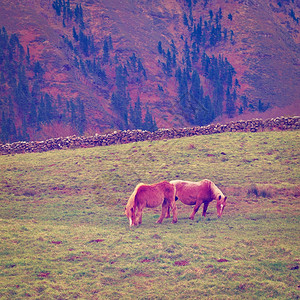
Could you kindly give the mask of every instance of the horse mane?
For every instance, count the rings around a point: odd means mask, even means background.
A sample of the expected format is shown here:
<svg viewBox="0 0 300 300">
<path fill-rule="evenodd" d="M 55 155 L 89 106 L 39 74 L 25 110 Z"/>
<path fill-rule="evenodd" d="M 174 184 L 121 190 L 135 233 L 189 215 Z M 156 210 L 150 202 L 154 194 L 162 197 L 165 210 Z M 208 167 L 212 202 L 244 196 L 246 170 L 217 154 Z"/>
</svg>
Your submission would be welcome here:
<svg viewBox="0 0 300 300">
<path fill-rule="evenodd" d="M 220 189 L 211 181 L 209 181 L 210 183 L 210 188 L 211 192 L 215 199 L 217 199 L 219 195 L 224 196 L 224 195 Z"/>
<path fill-rule="evenodd" d="M 131 207 L 135 208 L 136 206 L 136 200 L 135 202 L 136 195 L 139 189 L 143 184 L 144 186 L 144 183 L 139 183 L 135 188 L 128 201 L 127 206 L 128 207 L 133 208 Z"/>
</svg>

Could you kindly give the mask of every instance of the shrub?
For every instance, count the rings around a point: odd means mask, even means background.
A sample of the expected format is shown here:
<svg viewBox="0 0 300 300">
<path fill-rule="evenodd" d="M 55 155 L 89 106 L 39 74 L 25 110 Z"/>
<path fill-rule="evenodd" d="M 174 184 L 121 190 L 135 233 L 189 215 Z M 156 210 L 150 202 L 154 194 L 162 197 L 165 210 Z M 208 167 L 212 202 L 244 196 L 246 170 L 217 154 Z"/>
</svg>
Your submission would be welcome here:
<svg viewBox="0 0 300 300">
<path fill-rule="evenodd" d="M 256 184 L 252 184 L 248 190 L 247 193 L 248 196 L 254 195 L 256 197 L 271 198 L 272 196 L 271 192 L 264 188 L 258 188 Z"/>
<path fill-rule="evenodd" d="M 255 195 L 257 198 L 259 194 L 259 192 L 257 186 L 254 184 L 252 184 L 248 190 L 247 193 L 248 196 Z"/>
</svg>

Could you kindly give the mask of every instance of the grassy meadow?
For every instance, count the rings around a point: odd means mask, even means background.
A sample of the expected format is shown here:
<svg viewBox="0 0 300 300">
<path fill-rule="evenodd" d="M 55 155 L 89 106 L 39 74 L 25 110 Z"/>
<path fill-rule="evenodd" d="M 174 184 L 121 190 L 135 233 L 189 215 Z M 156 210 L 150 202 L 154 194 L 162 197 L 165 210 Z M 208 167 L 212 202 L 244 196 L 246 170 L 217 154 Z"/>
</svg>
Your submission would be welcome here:
<svg viewBox="0 0 300 300">
<path fill-rule="evenodd" d="M 299 169 L 300 147 L 299 131 L 292 132 L 228 133 L 168 140 L 143 142 L 121 145 L 8 156 L 0 156 L 0 241 L 0 299 L 230 299 L 300 299 L 300 236 Z M 178 224 L 172 224 L 170 219 L 164 219 L 162 224 L 155 224 L 161 209 L 145 209 L 143 216 L 143 225 L 129 229 L 129 223 L 124 213 L 124 207 L 137 182 L 152 183 L 164 180 L 180 179 L 197 181 L 206 178 L 213 180 L 229 199 L 222 218 L 217 219 L 215 201 L 210 204 L 206 218 L 201 217 L 202 206 L 192 222 L 188 217 L 193 208 L 178 202 Z"/>
</svg>

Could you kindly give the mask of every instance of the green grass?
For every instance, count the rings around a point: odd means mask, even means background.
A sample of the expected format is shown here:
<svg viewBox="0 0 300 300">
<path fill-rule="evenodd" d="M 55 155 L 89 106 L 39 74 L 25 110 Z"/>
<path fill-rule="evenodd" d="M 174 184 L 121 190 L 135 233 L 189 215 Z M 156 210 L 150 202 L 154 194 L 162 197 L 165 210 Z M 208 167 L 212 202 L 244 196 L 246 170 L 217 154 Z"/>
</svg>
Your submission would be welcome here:
<svg viewBox="0 0 300 300">
<path fill-rule="evenodd" d="M 268 299 L 296 299 L 300 297 L 299 258 L 299 176 L 299 131 L 290 132 L 246 133 L 228 133 L 215 135 L 83 149 L 54 151 L 38 154 L 26 154 L 0 157 L 0 242 L 0 299 L 75 299 Z M 131 229 L 124 213 L 124 207 L 136 184 L 140 182 L 150 183 L 172 179 L 200 180 L 204 178 L 212 179 L 228 197 L 228 203 L 222 218 L 218 220 L 214 201 L 209 207 L 207 218 L 202 218 L 200 210 L 193 221 L 188 219 L 192 207 L 178 203 L 178 224 L 172 224 L 170 219 L 165 219 L 162 224 L 155 224 L 161 209 L 148 209 L 144 211 L 143 224 Z"/>
</svg>

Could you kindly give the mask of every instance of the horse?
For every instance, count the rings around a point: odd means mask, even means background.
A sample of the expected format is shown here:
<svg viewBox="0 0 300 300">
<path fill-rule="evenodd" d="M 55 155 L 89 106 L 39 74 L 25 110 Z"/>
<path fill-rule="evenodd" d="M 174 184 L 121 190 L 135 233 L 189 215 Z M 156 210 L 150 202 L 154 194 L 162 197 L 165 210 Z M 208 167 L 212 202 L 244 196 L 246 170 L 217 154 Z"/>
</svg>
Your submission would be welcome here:
<svg viewBox="0 0 300 300">
<path fill-rule="evenodd" d="M 219 218 L 221 217 L 223 212 L 226 205 L 226 201 L 227 199 L 218 187 L 211 181 L 207 179 L 205 179 L 199 182 L 196 182 L 177 180 L 170 181 L 171 184 L 175 185 L 176 189 L 176 200 L 180 200 L 183 203 L 187 205 L 195 205 L 191 214 L 189 218 L 193 221 L 195 215 L 203 202 L 203 211 L 202 216 L 206 217 L 206 213 L 209 203 L 214 200 L 218 200 L 216 205 L 217 209 L 217 214 Z"/>
<path fill-rule="evenodd" d="M 141 183 L 136 186 L 134 191 L 130 197 L 127 204 L 125 208 L 125 213 L 129 221 L 130 228 L 133 225 L 137 226 L 142 223 L 142 212 L 145 207 L 154 208 L 162 204 L 162 211 L 160 216 L 156 223 L 162 223 L 163 220 L 167 212 L 170 207 L 172 208 L 173 216 L 173 223 L 177 223 L 177 208 L 175 200 L 175 186 L 167 181 L 162 181 L 162 182 L 151 184 L 147 184 Z"/>
</svg>

